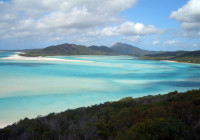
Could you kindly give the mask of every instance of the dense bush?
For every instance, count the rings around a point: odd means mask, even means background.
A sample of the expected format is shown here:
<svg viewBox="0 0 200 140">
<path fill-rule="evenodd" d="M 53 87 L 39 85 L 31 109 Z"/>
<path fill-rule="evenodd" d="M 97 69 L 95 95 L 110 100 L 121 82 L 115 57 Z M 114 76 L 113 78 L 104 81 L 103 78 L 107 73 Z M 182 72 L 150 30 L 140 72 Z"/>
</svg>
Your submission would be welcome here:
<svg viewBox="0 0 200 140">
<path fill-rule="evenodd" d="M 59 114 L 52 113 L 44 117 L 39 116 L 35 119 L 30 119 L 26 118 L 12 125 L 0 130 L 0 139 L 5 140 L 44 140 L 63 140 L 67 139 L 72 140 L 90 140 L 94 139 L 105 140 L 110 140 L 114 139 L 119 140 L 127 140 L 131 139 L 142 140 L 187 140 L 200 139 L 200 90 L 192 90 L 184 93 L 172 92 L 165 95 L 149 96 L 134 99 L 130 97 L 122 99 L 116 102 L 109 102 L 85 108 L 80 108 L 73 110 L 68 110 Z"/>
</svg>

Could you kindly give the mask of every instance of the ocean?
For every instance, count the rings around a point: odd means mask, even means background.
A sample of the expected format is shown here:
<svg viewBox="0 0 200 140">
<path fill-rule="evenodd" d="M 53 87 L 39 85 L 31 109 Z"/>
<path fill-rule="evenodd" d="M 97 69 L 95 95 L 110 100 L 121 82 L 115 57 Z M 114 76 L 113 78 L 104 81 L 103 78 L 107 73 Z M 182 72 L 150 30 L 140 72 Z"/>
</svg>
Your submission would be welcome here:
<svg viewBox="0 0 200 140">
<path fill-rule="evenodd" d="M 88 106 L 101 103 L 108 101 L 115 101 L 125 97 L 131 97 L 135 98 L 150 95 L 164 94 L 173 91 L 185 91 L 193 89 L 199 89 L 200 85 L 200 65 L 196 64 L 191 64 L 159 61 L 147 60 L 140 60 L 132 56 L 60 56 L 48 57 L 49 59 L 17 59 L 11 58 L 13 59 L 3 59 L 6 57 L 15 56 L 18 54 L 14 52 L 0 52 L 0 127 L 6 126 L 26 117 L 31 118 L 37 117 L 39 115 L 46 115 L 52 112 L 59 112 L 84 106 Z M 61 61 L 63 60 L 72 60 L 70 61 Z"/>
</svg>

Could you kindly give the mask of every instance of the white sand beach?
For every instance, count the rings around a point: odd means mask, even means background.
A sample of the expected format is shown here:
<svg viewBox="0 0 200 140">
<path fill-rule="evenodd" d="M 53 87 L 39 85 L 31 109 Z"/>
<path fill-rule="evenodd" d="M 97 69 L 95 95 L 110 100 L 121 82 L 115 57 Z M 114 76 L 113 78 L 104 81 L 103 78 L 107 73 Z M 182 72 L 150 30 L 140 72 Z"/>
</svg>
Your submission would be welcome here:
<svg viewBox="0 0 200 140">
<path fill-rule="evenodd" d="M 9 60 L 22 60 L 37 61 L 55 61 L 70 62 L 92 62 L 94 61 L 80 60 L 71 60 L 67 59 L 55 58 L 41 57 L 29 57 L 21 56 L 17 54 L 13 55 L 6 57 L 0 59 Z"/>
<path fill-rule="evenodd" d="M 177 61 L 167 60 L 159 60 L 161 61 L 166 62 L 170 62 L 179 63 Z"/>
</svg>

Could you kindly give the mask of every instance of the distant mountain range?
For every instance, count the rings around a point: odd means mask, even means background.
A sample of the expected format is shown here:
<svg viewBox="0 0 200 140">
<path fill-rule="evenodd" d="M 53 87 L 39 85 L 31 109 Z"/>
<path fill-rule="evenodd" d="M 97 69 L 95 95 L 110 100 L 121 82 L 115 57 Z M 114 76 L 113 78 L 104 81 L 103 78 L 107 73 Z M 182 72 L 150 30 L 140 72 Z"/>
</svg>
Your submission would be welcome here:
<svg viewBox="0 0 200 140">
<path fill-rule="evenodd" d="M 93 45 L 94 46 L 90 46 L 89 48 L 94 50 L 104 52 L 110 54 L 110 53 L 113 54 L 121 54 L 119 53 L 118 53 L 114 50 L 110 48 L 109 48 L 106 46 L 99 46 L 101 47 L 97 46 Z"/>
<path fill-rule="evenodd" d="M 63 44 L 54 46 L 50 46 L 46 48 L 42 49 L 35 49 L 26 51 L 25 54 L 21 54 L 21 55 L 26 56 L 30 56 L 34 57 L 35 56 L 48 56 L 65 55 L 109 55 L 116 55 L 117 53 L 108 48 L 102 47 L 104 46 L 99 47 L 91 46 L 92 47 L 88 47 L 81 45 L 71 44 L 65 43 L 67 44 Z"/>
<path fill-rule="evenodd" d="M 46 56 L 65 55 L 137 55 L 152 54 L 157 53 L 159 52 L 143 50 L 137 47 L 134 47 L 134 46 L 122 43 L 117 43 L 115 44 L 111 47 L 110 48 L 106 46 L 93 46 L 87 47 L 83 45 L 70 44 L 66 43 L 67 44 L 63 44 L 54 46 L 50 46 L 46 48 L 42 49 L 36 49 L 25 51 L 25 54 L 21 54 L 21 55 L 26 56 L 33 56 L 31 57 L 38 56 Z"/>
<path fill-rule="evenodd" d="M 93 46 L 87 47 L 83 45 L 70 44 L 66 43 L 66 44 L 51 46 L 41 49 L 37 49 L 27 50 L 23 51 L 26 53 L 19 55 L 32 57 L 41 56 L 50 56 L 69 55 L 131 55 L 138 56 L 142 59 L 161 60 L 170 60 L 182 62 L 196 63 L 200 63 L 200 51 L 191 51 L 193 52 L 184 51 L 166 52 L 154 51 L 144 50 L 134 46 L 128 44 L 122 43 L 117 43 L 110 47 L 104 46 Z"/>
<path fill-rule="evenodd" d="M 112 49 L 119 53 L 119 54 L 130 55 L 139 55 L 152 54 L 159 53 L 156 51 L 152 51 L 144 50 L 134 46 L 128 44 L 122 43 L 118 43 L 114 44 L 111 48 Z"/>
</svg>

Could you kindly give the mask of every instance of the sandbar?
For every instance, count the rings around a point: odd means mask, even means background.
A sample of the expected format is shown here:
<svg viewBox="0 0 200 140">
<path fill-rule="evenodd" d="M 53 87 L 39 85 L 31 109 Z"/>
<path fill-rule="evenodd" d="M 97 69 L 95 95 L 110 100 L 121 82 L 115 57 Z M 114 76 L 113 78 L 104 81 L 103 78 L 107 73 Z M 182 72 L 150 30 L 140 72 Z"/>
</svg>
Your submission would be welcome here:
<svg viewBox="0 0 200 140">
<path fill-rule="evenodd" d="M 37 61 L 55 61 L 70 62 L 92 62 L 94 61 L 80 60 L 72 60 L 66 59 L 56 58 L 42 57 L 41 56 L 37 57 L 29 57 L 21 56 L 17 54 L 13 55 L 6 57 L 0 59 L 9 60 L 22 60 Z"/>
</svg>

